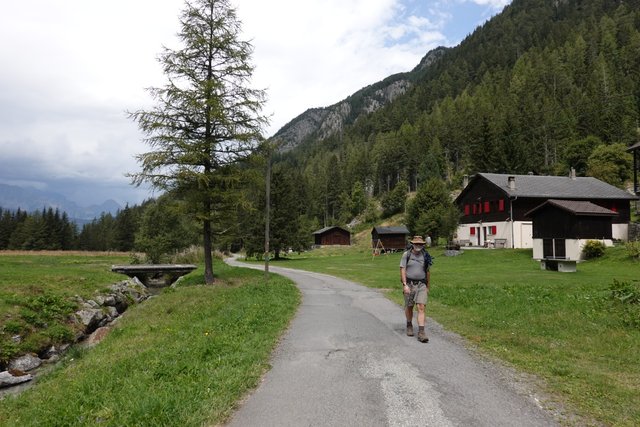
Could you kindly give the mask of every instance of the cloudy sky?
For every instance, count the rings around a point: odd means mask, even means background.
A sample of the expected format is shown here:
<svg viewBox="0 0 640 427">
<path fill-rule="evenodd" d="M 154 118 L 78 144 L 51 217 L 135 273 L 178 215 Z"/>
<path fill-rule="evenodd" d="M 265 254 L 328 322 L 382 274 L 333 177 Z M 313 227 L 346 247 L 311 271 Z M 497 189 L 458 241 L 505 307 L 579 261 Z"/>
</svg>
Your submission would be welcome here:
<svg viewBox="0 0 640 427">
<path fill-rule="evenodd" d="M 21 0 L 4 3 L 0 20 L 0 183 L 32 187 L 60 193 L 83 206 L 113 199 L 120 203 L 139 203 L 152 195 L 149 191 L 132 187 L 124 174 L 139 170 L 134 155 L 148 150 L 136 126 L 124 112 L 151 106 L 151 101 L 143 88 L 162 85 L 165 81 L 156 58 L 162 46 L 179 48 L 175 36 L 183 0 Z M 263 112 L 271 117 L 271 123 L 264 136 L 271 136 L 282 126 L 308 108 L 327 106 L 339 101 L 361 88 L 394 73 L 411 70 L 428 51 L 438 46 L 455 46 L 478 26 L 500 11 L 511 0 L 231 0 L 242 22 L 243 38 L 253 43 L 254 87 L 267 90 L 268 102 Z"/>
</svg>

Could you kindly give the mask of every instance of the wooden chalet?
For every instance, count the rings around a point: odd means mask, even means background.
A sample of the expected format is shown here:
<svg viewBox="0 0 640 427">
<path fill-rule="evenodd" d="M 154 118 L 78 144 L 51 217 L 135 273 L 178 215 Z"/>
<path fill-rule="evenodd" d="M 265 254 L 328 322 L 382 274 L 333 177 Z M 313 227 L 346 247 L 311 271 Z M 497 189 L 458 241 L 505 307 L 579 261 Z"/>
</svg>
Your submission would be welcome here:
<svg viewBox="0 0 640 427">
<path fill-rule="evenodd" d="M 397 226 L 387 227 L 377 226 L 372 229 L 372 246 L 375 250 L 394 251 L 403 250 L 406 248 L 409 231 L 406 226 Z"/>
<path fill-rule="evenodd" d="M 569 177 L 555 176 L 518 175 L 483 173 L 476 174 L 465 187 L 455 201 L 462 214 L 457 232 L 457 238 L 460 243 L 475 246 L 486 246 L 501 242 L 504 247 L 533 248 L 533 224 L 526 214 L 549 200 L 587 201 L 593 204 L 617 213 L 612 219 L 611 239 L 627 241 L 628 237 L 630 214 L 630 202 L 638 197 L 592 177 L 576 177 L 573 171 Z"/>
<path fill-rule="evenodd" d="M 349 231 L 343 228 L 336 226 L 329 226 L 316 231 L 313 233 L 314 237 L 314 242 L 316 246 L 339 245 L 351 245 L 350 239 L 351 235 Z"/>
<path fill-rule="evenodd" d="M 618 213 L 587 201 L 563 200 L 550 199 L 525 214 L 526 217 L 532 218 L 533 224 L 533 258 L 540 260 L 563 260 L 578 261 L 583 258 L 582 249 L 587 240 L 598 240 L 609 246 L 613 246 L 612 233 L 612 222 Z"/>
</svg>

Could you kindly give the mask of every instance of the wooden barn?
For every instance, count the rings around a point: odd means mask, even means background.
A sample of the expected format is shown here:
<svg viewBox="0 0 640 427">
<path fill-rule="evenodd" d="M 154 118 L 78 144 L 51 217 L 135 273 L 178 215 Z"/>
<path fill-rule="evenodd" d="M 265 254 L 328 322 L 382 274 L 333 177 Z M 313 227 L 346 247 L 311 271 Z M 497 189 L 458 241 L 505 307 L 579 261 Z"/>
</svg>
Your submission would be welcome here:
<svg viewBox="0 0 640 427">
<path fill-rule="evenodd" d="M 549 200 L 584 201 L 618 213 L 611 221 L 611 238 L 626 241 L 629 234 L 631 201 L 639 197 L 592 177 L 576 177 L 574 171 L 568 176 L 511 175 L 487 173 L 478 173 L 470 180 L 455 201 L 462 214 L 457 232 L 458 241 L 466 245 L 479 246 L 496 245 L 500 242 L 504 247 L 521 248 L 533 248 L 532 221 L 524 215 Z"/>
<path fill-rule="evenodd" d="M 540 260 L 557 260 L 578 261 L 582 259 L 582 249 L 587 240 L 598 240 L 609 246 L 613 246 L 612 233 L 612 221 L 619 213 L 587 201 L 563 200 L 550 199 L 525 214 L 526 217 L 532 218 L 533 226 L 533 258 Z"/>
<path fill-rule="evenodd" d="M 409 231 L 405 225 L 399 226 L 387 227 L 377 226 L 372 229 L 372 247 L 376 250 L 392 251 L 405 250 L 407 244 L 407 240 L 409 235 Z"/>
<path fill-rule="evenodd" d="M 343 228 L 336 226 L 329 226 L 316 231 L 313 233 L 314 237 L 314 243 L 316 246 L 339 245 L 351 245 L 350 238 L 351 236 L 349 231 Z"/>
</svg>

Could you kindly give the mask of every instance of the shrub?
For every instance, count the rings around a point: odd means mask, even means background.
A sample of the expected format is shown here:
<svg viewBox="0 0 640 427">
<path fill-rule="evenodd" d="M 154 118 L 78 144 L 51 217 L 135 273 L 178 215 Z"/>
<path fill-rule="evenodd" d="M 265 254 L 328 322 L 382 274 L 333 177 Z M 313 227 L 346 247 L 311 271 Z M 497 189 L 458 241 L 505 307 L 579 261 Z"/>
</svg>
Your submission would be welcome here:
<svg viewBox="0 0 640 427">
<path fill-rule="evenodd" d="M 204 250 L 202 246 L 193 245 L 173 255 L 172 260 L 173 263 L 184 264 L 204 264 Z"/>
<path fill-rule="evenodd" d="M 611 293 L 611 299 L 612 299 L 622 304 L 629 305 L 640 305 L 640 283 L 636 281 L 635 283 L 627 282 L 622 282 L 614 279 L 612 284 L 609 289 Z"/>
<path fill-rule="evenodd" d="M 636 240 L 637 241 L 631 241 L 626 243 L 625 246 L 628 253 L 630 257 L 636 259 L 640 259 L 640 241 Z"/>
<path fill-rule="evenodd" d="M 591 259 L 601 257 L 604 253 L 606 248 L 603 242 L 596 240 L 590 240 L 586 242 L 583 248 L 583 252 L 585 259 Z"/>
<path fill-rule="evenodd" d="M 613 302 L 613 308 L 620 314 L 622 322 L 625 326 L 632 328 L 640 328 L 640 281 L 628 282 L 622 282 L 615 279 L 610 287 L 610 298 Z"/>
</svg>

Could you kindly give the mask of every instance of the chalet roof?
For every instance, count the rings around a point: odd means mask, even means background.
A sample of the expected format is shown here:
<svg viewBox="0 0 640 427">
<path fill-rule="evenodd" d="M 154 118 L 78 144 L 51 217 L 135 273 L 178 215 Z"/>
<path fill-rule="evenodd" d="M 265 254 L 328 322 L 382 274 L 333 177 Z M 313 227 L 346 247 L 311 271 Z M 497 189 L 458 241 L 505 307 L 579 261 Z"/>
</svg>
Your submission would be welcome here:
<svg viewBox="0 0 640 427">
<path fill-rule="evenodd" d="M 328 231 L 334 229 L 338 229 L 346 232 L 350 232 L 349 231 L 344 229 L 344 228 L 337 226 L 328 226 L 314 232 L 311 234 L 322 234 Z"/>
<path fill-rule="evenodd" d="M 547 206 L 555 206 L 572 214 L 578 216 L 616 216 L 618 213 L 587 201 L 563 200 L 550 199 L 526 213 L 524 217 L 531 217 L 533 214 Z"/>
<path fill-rule="evenodd" d="M 592 177 L 575 177 L 528 175 L 517 175 L 486 173 L 478 173 L 473 180 L 484 179 L 498 187 L 510 197 L 524 197 L 566 199 L 620 199 L 635 200 L 637 197 L 625 191 Z M 510 176 L 515 178 L 515 188 L 511 190 L 508 180 Z M 465 193 L 464 189 L 459 198 Z M 471 187 L 472 181 L 467 188 Z"/>
<path fill-rule="evenodd" d="M 392 226 L 388 227 L 376 226 L 373 228 L 372 232 L 375 231 L 380 235 L 389 234 L 409 234 L 409 231 L 406 226 L 402 225 L 403 226 Z"/>
</svg>

